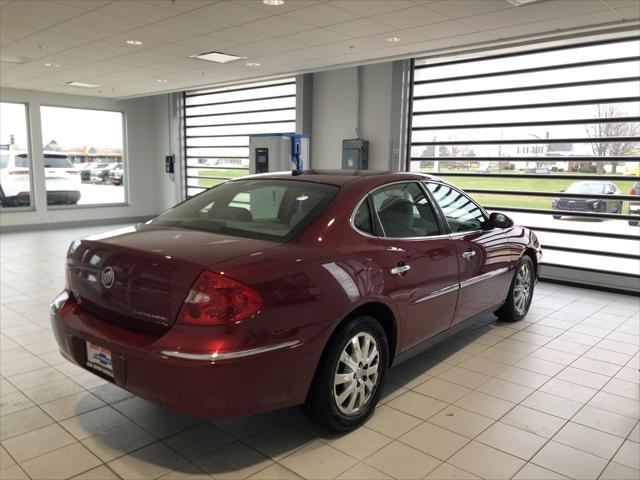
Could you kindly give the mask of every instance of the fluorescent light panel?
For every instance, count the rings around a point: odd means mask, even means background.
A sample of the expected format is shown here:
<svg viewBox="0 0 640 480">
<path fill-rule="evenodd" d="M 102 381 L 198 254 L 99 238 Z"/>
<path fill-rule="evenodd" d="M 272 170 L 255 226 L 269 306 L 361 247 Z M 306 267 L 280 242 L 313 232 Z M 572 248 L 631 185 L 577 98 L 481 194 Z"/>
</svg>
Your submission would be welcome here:
<svg viewBox="0 0 640 480">
<path fill-rule="evenodd" d="M 65 83 L 66 86 L 76 87 L 85 88 L 96 88 L 100 86 L 101 85 L 86 83 L 84 82 L 73 81 Z"/>
<path fill-rule="evenodd" d="M 208 52 L 201 54 L 192 56 L 192 58 L 195 58 L 207 61 L 218 63 L 228 63 L 237 60 L 247 58 L 243 57 L 226 54 L 219 52 Z"/>
</svg>

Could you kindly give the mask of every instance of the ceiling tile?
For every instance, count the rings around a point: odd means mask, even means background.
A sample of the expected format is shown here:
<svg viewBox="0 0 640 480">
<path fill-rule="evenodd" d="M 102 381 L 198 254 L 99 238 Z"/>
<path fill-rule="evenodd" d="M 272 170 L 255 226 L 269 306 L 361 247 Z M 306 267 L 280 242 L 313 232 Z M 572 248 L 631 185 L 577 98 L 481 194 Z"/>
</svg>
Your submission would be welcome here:
<svg viewBox="0 0 640 480">
<path fill-rule="evenodd" d="M 268 39 L 273 36 L 242 27 L 232 27 L 205 35 L 213 40 L 218 39 L 222 41 L 233 42 L 239 45 Z"/>
<path fill-rule="evenodd" d="M 328 4 L 343 9 L 362 16 L 371 16 L 391 12 L 397 10 L 413 7 L 415 5 L 408 0 L 395 0 L 391 1 L 369 0 L 332 0 Z"/>
<path fill-rule="evenodd" d="M 206 17 L 203 17 L 193 13 L 186 13 L 184 14 L 178 15 L 162 21 L 155 24 L 156 27 L 164 27 L 189 32 L 193 35 L 208 33 L 228 27 L 231 25 L 222 21 Z"/>
<path fill-rule="evenodd" d="M 22 14 L 14 13 L 16 14 L 4 14 L 4 8 L 1 16 L 0 14 L 0 30 L 6 30 L 4 29 L 13 30 L 18 26 L 24 33 L 23 37 L 34 33 L 41 30 L 55 25 L 57 21 L 53 19 Z"/>
<path fill-rule="evenodd" d="M 180 30 L 165 28 L 164 28 L 154 24 L 134 29 L 127 31 L 131 39 L 136 39 L 139 37 L 143 38 L 146 37 L 157 40 L 164 43 L 168 43 L 183 40 L 191 37 L 194 34 Z"/>
<path fill-rule="evenodd" d="M 238 45 L 242 42 L 235 41 L 223 40 L 219 38 L 213 38 L 208 35 L 202 35 L 189 38 L 176 43 L 176 45 L 180 45 L 189 47 L 193 49 L 197 52 L 216 51 L 221 51 L 232 46 Z"/>
<path fill-rule="evenodd" d="M 640 15 L 640 4 L 639 6 L 627 7 L 614 10 L 620 17 L 626 20 L 632 20 L 637 19 Z"/>
<path fill-rule="evenodd" d="M 64 6 L 69 6 L 82 9 L 86 11 L 93 10 L 100 7 L 109 4 L 114 0 L 84 0 L 80 1 L 76 0 L 56 0 L 55 3 Z"/>
<path fill-rule="evenodd" d="M 192 11 L 193 14 L 202 16 L 227 23 L 231 25 L 238 25 L 269 16 L 271 14 L 252 8 L 248 8 L 242 5 L 226 1 L 220 2 Z"/>
<path fill-rule="evenodd" d="M 443 21 L 449 20 L 449 18 L 441 14 L 423 7 L 416 6 L 414 7 L 371 17 L 374 20 L 391 26 L 397 28 L 408 28 L 436 23 Z"/>
<path fill-rule="evenodd" d="M 2 14 L 7 15 L 20 14 L 24 15 L 42 17 L 59 21 L 68 19 L 86 12 L 85 10 L 76 5 L 66 4 L 61 4 L 48 0 L 30 0 L 28 1 L 14 1 L 2 8 Z"/>
<path fill-rule="evenodd" d="M 484 0 L 480 1 L 474 0 L 445 0 L 443 1 L 437 1 L 428 5 L 428 9 L 436 11 L 453 19 L 459 18 L 512 8 L 514 8 L 504 0 Z"/>
<path fill-rule="evenodd" d="M 275 36 L 291 34 L 314 28 L 313 25 L 306 24 L 300 21 L 296 21 L 279 16 L 273 16 L 265 18 L 242 25 L 243 27 L 252 30 Z"/>
<path fill-rule="evenodd" d="M 235 55 L 242 56 L 253 59 L 259 56 L 266 55 L 293 50 L 300 47 L 285 37 L 278 37 L 250 44 L 232 47 L 225 52 Z"/>
<path fill-rule="evenodd" d="M 118 0 L 101 7 L 95 11 L 105 13 L 123 18 L 134 19 L 144 24 L 149 23 L 157 22 L 175 15 L 179 14 L 180 12 L 169 7 L 162 7 L 157 1 L 152 5 L 135 0 Z"/>
<path fill-rule="evenodd" d="M 71 32 L 76 36 L 82 37 L 93 40 L 106 37 L 134 28 L 140 25 L 140 21 L 133 18 L 125 18 L 97 12 L 89 12 L 82 15 L 61 23 L 53 27 L 49 30 L 51 33 L 64 35 Z"/>
<path fill-rule="evenodd" d="M 573 28 L 594 25 L 621 21 L 619 16 L 609 10 L 598 12 L 552 19 L 548 20 L 547 23 L 559 29 Z"/>
<path fill-rule="evenodd" d="M 577 2 L 574 0 L 555 0 L 552 2 L 545 2 L 517 7 L 526 13 L 534 16 L 541 20 L 550 20 L 556 18 L 609 10 L 605 4 L 598 0 L 581 0 Z"/>
<path fill-rule="evenodd" d="M 283 38 L 288 41 L 297 48 L 307 47 L 337 42 L 348 39 L 345 36 L 337 32 L 326 29 L 319 28 L 295 34 L 289 35 Z"/>
<path fill-rule="evenodd" d="M 319 4 L 314 6 L 283 14 L 284 17 L 316 26 L 325 26 L 355 19 L 361 16 L 332 6 L 327 4 Z"/>
<path fill-rule="evenodd" d="M 481 29 L 488 29 L 506 27 L 533 22 L 531 21 L 535 19 L 535 16 L 532 20 L 532 15 L 523 8 L 525 7 L 519 7 L 506 10 L 488 13 L 474 16 L 466 17 L 463 22 Z"/>
<path fill-rule="evenodd" d="M 212 0 L 142 0 L 142 2 L 153 7 L 159 6 L 165 8 L 174 10 L 176 13 L 181 12 L 187 12 L 199 8 L 210 5 L 212 2 Z"/>
<path fill-rule="evenodd" d="M 485 30 L 484 32 L 489 35 L 495 40 L 499 40 L 522 37 L 522 36 L 529 35 L 539 34 L 543 32 L 552 32 L 558 29 L 546 22 L 536 21 L 531 23 L 516 25 L 518 26 L 504 27 L 502 28 Z"/>
<path fill-rule="evenodd" d="M 353 38 L 393 31 L 394 27 L 366 18 L 360 19 L 329 26 L 326 28 L 339 33 L 346 37 Z"/>
<path fill-rule="evenodd" d="M 285 4 L 278 6 L 269 6 L 264 4 L 258 0 L 234 0 L 233 3 L 246 7 L 259 10 L 269 15 L 280 15 L 285 13 L 319 4 L 323 0 L 298 0 L 285 2 Z"/>
</svg>

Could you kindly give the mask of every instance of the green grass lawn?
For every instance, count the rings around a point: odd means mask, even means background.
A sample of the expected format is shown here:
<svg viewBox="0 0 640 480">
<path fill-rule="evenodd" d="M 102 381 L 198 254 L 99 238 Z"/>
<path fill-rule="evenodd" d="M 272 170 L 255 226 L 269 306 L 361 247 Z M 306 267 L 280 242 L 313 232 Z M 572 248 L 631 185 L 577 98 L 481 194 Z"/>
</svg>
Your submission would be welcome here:
<svg viewBox="0 0 640 480">
<path fill-rule="evenodd" d="M 575 180 L 526 178 L 471 177 L 443 177 L 443 179 L 463 189 L 519 190 L 558 192 L 569 187 Z M 516 196 L 493 194 L 470 194 L 482 205 L 547 209 L 551 208 L 551 197 L 535 197 L 520 195 Z M 630 181 L 615 181 L 614 182 L 625 196 L 632 187 L 634 182 Z M 628 202 L 623 202 L 623 213 L 627 212 Z M 459 169 L 454 172 L 461 172 Z M 597 179 L 596 174 L 593 179 Z"/>
<path fill-rule="evenodd" d="M 198 179 L 198 186 L 208 188 L 222 183 L 228 179 L 236 178 L 244 176 L 249 174 L 249 170 L 236 170 L 214 169 L 198 169 L 198 175 L 208 177 L 224 177 L 224 179 Z"/>
</svg>

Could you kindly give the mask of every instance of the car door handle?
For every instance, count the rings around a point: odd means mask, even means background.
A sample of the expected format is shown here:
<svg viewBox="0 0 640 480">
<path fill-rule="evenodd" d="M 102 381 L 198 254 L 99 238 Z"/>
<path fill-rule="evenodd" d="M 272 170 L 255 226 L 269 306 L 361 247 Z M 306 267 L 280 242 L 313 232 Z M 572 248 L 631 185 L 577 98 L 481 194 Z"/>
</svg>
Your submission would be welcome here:
<svg viewBox="0 0 640 480">
<path fill-rule="evenodd" d="M 470 250 L 469 250 L 462 253 L 462 257 L 466 260 L 470 260 L 472 257 L 476 255 L 476 251 Z"/>
<path fill-rule="evenodd" d="M 390 273 L 394 275 L 403 276 L 411 269 L 410 265 L 402 264 L 397 265 L 399 266 L 393 267 L 390 271 Z"/>
</svg>

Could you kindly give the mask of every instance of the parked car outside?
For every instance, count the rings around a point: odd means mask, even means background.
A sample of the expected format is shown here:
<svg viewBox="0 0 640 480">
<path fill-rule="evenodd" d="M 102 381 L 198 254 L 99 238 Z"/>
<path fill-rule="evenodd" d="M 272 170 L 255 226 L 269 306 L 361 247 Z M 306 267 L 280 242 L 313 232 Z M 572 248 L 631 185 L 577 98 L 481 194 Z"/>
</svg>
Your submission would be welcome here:
<svg viewBox="0 0 640 480">
<path fill-rule="evenodd" d="M 80 184 L 79 172 L 67 155 L 54 152 L 44 151 L 44 171 L 48 205 L 77 204 L 81 195 L 79 190 Z M 0 183 L 2 206 L 30 206 L 30 161 L 27 152 L 1 152 L 0 157 Z"/>
<path fill-rule="evenodd" d="M 310 417 L 336 431 L 347 431 L 363 423 L 372 413 L 380 397 L 389 365 L 396 365 L 479 320 L 490 321 L 493 311 L 504 321 L 519 321 L 528 314 L 542 254 L 536 235 L 527 228 L 515 226 L 507 216 L 495 212 L 489 215 L 462 191 L 432 176 L 415 173 L 300 171 L 289 173 L 254 175 L 220 184 L 145 223 L 72 242 L 67 255 L 67 287 L 53 302 L 51 313 L 53 330 L 62 354 L 74 363 L 119 386 L 153 402 L 197 416 L 246 415 L 303 403 Z"/>
<path fill-rule="evenodd" d="M 119 163 L 110 163 L 103 166 L 99 166 L 91 170 L 90 179 L 92 183 L 105 183 L 109 180 L 111 171 L 118 167 Z"/>
<path fill-rule="evenodd" d="M 476 170 L 476 173 L 486 174 L 490 173 L 490 171 L 489 167 L 485 166 L 481 167 Z"/>
<path fill-rule="evenodd" d="M 549 169 L 545 167 L 539 167 L 535 169 L 534 174 L 539 175 L 549 175 L 550 173 Z"/>
<path fill-rule="evenodd" d="M 80 172 L 81 178 L 82 183 L 91 183 L 91 174 L 92 170 L 97 169 L 101 169 L 109 165 L 109 163 L 103 163 L 92 163 L 86 164 Z"/>
<path fill-rule="evenodd" d="M 586 180 L 582 181 L 577 181 L 572 184 L 565 190 L 560 191 L 571 194 L 590 195 L 611 195 L 610 199 L 597 198 L 557 197 L 552 199 L 552 210 L 606 213 L 621 213 L 623 202 L 615 197 L 621 195 L 621 192 L 617 186 L 611 182 L 592 180 Z M 560 219 L 562 215 L 553 215 L 553 219 Z"/>
<path fill-rule="evenodd" d="M 640 197 L 639 200 L 629 201 L 629 215 L 640 215 Z M 636 181 L 634 185 L 630 190 L 629 195 L 640 196 L 640 181 Z M 638 226 L 640 221 L 635 220 L 629 220 L 628 222 L 630 226 Z"/>
<path fill-rule="evenodd" d="M 108 183 L 110 183 L 114 185 L 122 185 L 123 183 L 123 168 L 122 163 L 118 163 L 117 166 L 112 169 L 109 174 L 109 179 Z"/>
</svg>

